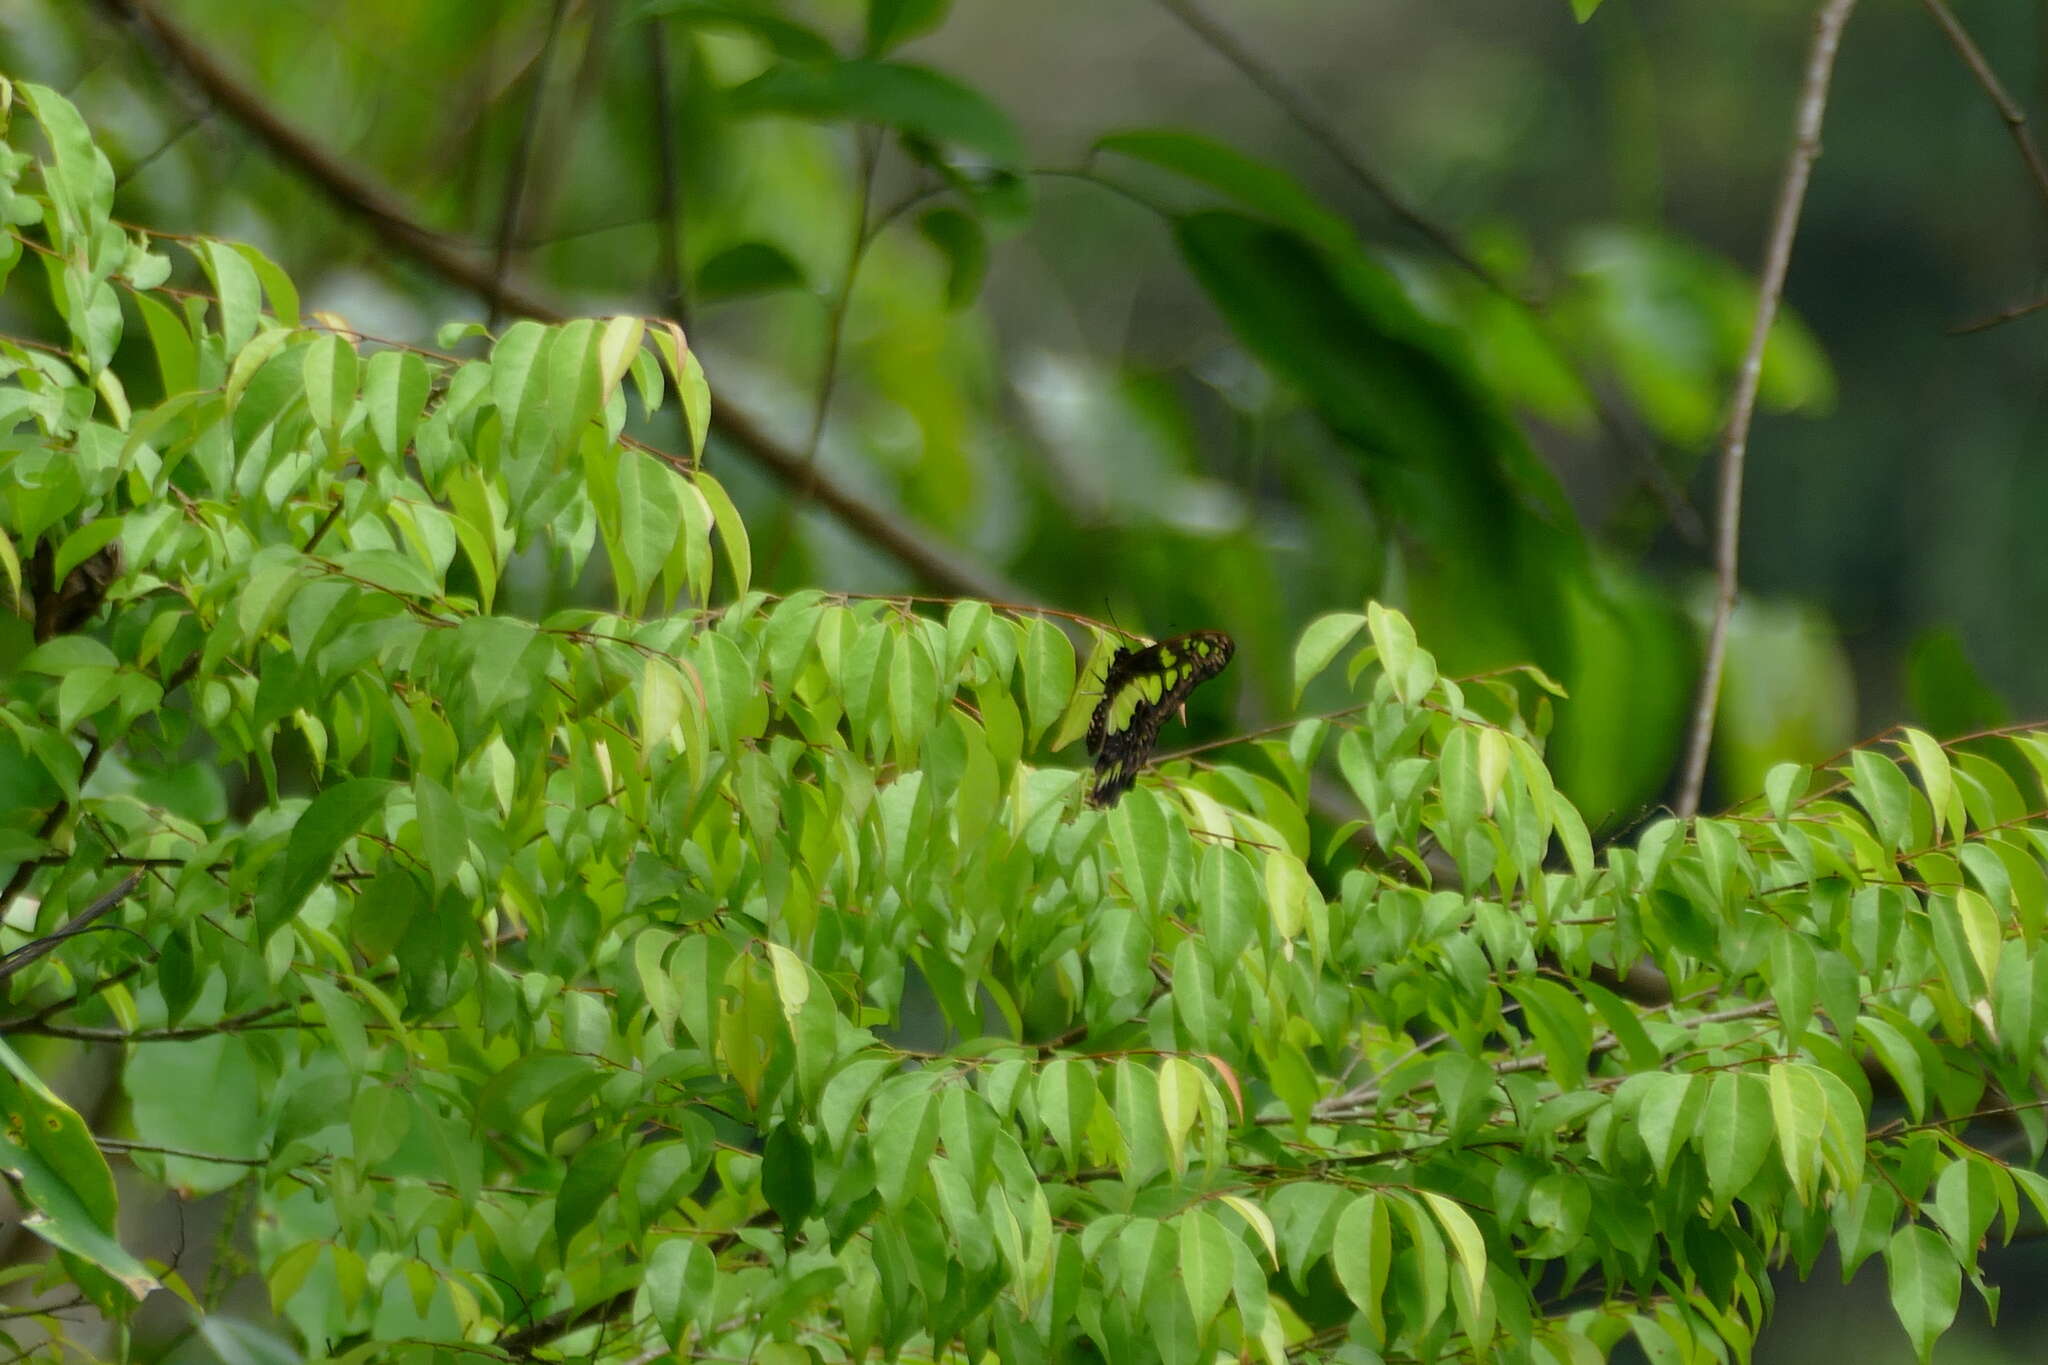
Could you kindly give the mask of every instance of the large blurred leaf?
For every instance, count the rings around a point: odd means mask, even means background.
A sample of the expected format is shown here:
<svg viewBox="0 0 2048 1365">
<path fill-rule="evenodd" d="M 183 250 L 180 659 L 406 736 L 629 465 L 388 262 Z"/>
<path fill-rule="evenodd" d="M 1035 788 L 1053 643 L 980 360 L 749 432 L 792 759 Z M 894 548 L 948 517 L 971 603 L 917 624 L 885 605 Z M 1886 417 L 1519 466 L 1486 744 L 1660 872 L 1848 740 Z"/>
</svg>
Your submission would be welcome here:
<svg viewBox="0 0 2048 1365">
<path fill-rule="evenodd" d="M 1907 691 L 1913 710 L 1936 737 L 1948 738 L 2005 725 L 2010 719 L 2010 711 L 2003 697 L 1985 683 L 1967 655 L 1960 635 L 1954 629 L 1942 628 L 1924 632 L 1912 644 L 1907 661 Z"/>
<path fill-rule="evenodd" d="M 1756 286 L 1741 270 L 1687 242 L 1645 231 L 1609 227 L 1587 232 L 1572 250 L 1573 287 L 1558 303 L 1559 316 L 1599 352 L 1622 381 L 1640 411 L 1662 438 L 1684 447 L 1703 447 L 1723 421 L 1728 388 L 1753 324 Z M 1767 411 L 1823 411 L 1833 403 L 1835 381 L 1823 351 L 1798 318 L 1787 309 L 1779 310 L 1765 354 L 1758 400 Z"/>
<path fill-rule="evenodd" d="M 1617 679 L 1627 684 L 1613 706 L 1571 706 L 1559 734 L 1566 789 L 1598 816 L 1646 799 L 1662 781 L 1689 685 L 1689 651 L 1682 619 L 1652 591 L 1613 568 L 1597 576 L 1555 481 L 1473 369 L 1454 333 L 1422 317 L 1390 273 L 1360 252 L 1313 242 L 1297 231 L 1231 212 L 1210 210 L 1180 219 L 1176 231 L 1183 254 L 1240 339 L 1268 368 L 1300 389 L 1319 417 L 1359 455 L 1360 477 L 1376 502 L 1419 544 L 1407 559 L 1410 613 L 1439 641 L 1446 668 L 1463 672 L 1533 661 L 1573 690 L 1608 693 Z"/>
<path fill-rule="evenodd" d="M 1730 626 L 1727 663 L 1718 707 L 1714 761 L 1723 800 L 1741 799 L 1761 792 L 1764 774 L 1778 762 L 1815 763 L 1846 747 L 1855 736 L 1856 692 L 1853 672 L 1834 628 L 1817 606 L 1747 599 L 1738 604 Z"/>
<path fill-rule="evenodd" d="M 835 55 L 829 41 L 815 31 L 789 19 L 745 5 L 713 3 L 709 0 L 644 0 L 633 17 L 667 19 L 692 27 L 736 29 L 767 44 L 778 56 L 803 61 L 828 61 Z"/>
<path fill-rule="evenodd" d="M 741 116 L 777 114 L 826 122 L 877 123 L 930 142 L 956 146 L 1000 167 L 1016 167 L 1022 160 L 1021 142 L 1007 115 L 980 93 L 928 68 L 886 61 L 854 60 L 823 64 L 781 63 L 728 93 L 728 108 Z"/>
</svg>

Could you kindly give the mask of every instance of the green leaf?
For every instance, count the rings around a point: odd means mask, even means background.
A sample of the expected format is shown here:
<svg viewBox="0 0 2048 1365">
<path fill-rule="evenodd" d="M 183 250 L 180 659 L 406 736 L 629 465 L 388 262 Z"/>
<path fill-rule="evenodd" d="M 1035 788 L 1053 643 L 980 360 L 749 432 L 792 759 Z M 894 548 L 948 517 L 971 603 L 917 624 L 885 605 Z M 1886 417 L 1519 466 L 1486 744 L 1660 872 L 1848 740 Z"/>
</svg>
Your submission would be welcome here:
<svg viewBox="0 0 2048 1365">
<path fill-rule="evenodd" d="M 1459 1310 L 1468 1334 L 1476 1342 L 1483 1342 L 1485 1335 L 1473 1316 L 1486 1301 L 1487 1254 L 1484 1239 L 1476 1223 L 1461 1204 L 1437 1192 L 1425 1190 L 1420 1194 L 1448 1238 L 1454 1263 L 1460 1272 L 1464 1293 L 1459 1300 Z"/>
<path fill-rule="evenodd" d="M 1603 0 L 1570 0 L 1573 13 L 1577 22 L 1583 23 L 1590 19 L 1600 6 Z"/>
<path fill-rule="evenodd" d="M 1074 689 L 1076 680 L 1076 660 L 1073 646 L 1063 631 L 1042 617 L 1032 619 L 1027 627 L 1021 658 L 1025 712 L 1029 721 L 1028 740 L 1035 745 L 1061 716 Z"/>
<path fill-rule="evenodd" d="M 261 314 L 261 290 L 257 275 L 246 259 L 230 245 L 206 239 L 197 245 L 195 251 L 212 284 L 220 314 L 222 334 L 228 356 L 237 356 L 257 331 Z"/>
<path fill-rule="evenodd" d="M 613 1197 L 626 1162 L 627 1150 L 625 1143 L 615 1139 L 599 1139 L 585 1144 L 570 1159 L 555 1203 L 554 1230 L 560 1252 L 566 1258 L 574 1235 L 590 1222 L 607 1199 Z"/>
<path fill-rule="evenodd" d="M 706 259 L 698 267 L 694 285 L 696 297 L 704 303 L 722 302 L 790 289 L 802 290 L 810 287 L 802 267 L 780 247 L 768 242 L 748 241 L 725 248 Z"/>
<path fill-rule="evenodd" d="M 1828 1123 L 1828 1099 L 1814 1068 L 1799 1065 L 1773 1064 L 1767 1074 L 1771 1116 L 1781 1157 L 1799 1201 L 1810 1206 L 1814 1201 L 1823 1167 L 1822 1139 Z"/>
<path fill-rule="evenodd" d="M 733 593 L 736 598 L 745 597 L 750 589 L 752 568 L 750 539 L 741 515 L 723 486 L 701 470 L 690 476 L 694 486 L 711 507 L 713 518 L 733 581 Z"/>
<path fill-rule="evenodd" d="M 871 1117 L 869 1132 L 876 1168 L 876 1188 L 887 1208 L 900 1209 L 912 1191 L 913 1184 L 923 1173 L 936 1144 L 941 1111 L 930 1091 L 919 1090 Z"/>
<path fill-rule="evenodd" d="M 589 1058 L 556 1051 L 534 1051 L 517 1058 L 491 1079 L 478 1099 L 478 1113 L 484 1122 L 502 1130 L 518 1129 L 527 1113 L 565 1088 L 593 1074 L 594 1066 Z"/>
<path fill-rule="evenodd" d="M 1885 1250 L 1892 1306 L 1923 1364 L 1931 1361 L 1934 1344 L 1953 1322 L 1960 1293 L 1960 1269 L 1950 1245 L 1938 1232 L 1921 1224 L 1908 1223 L 1894 1234 Z"/>
<path fill-rule="evenodd" d="M 658 1243 L 651 1253 L 641 1281 L 652 1313 L 671 1349 L 681 1349 L 685 1333 L 694 1324 L 707 1322 L 716 1284 L 716 1261 L 710 1251 L 689 1237 L 677 1237 Z"/>
<path fill-rule="evenodd" d="M 1442 1113 L 1447 1136 L 1455 1140 L 1472 1135 L 1492 1113 L 1494 1105 L 1494 1087 L 1498 1078 L 1493 1068 L 1481 1060 L 1460 1052 L 1446 1051 L 1434 1061 L 1432 1071 L 1437 1092 L 1442 1102 Z"/>
<path fill-rule="evenodd" d="M 952 0 L 868 0 L 865 50 L 869 56 L 878 55 L 937 28 L 942 24 L 951 6 Z"/>
<path fill-rule="evenodd" d="M 711 0 L 644 0 L 633 13 L 635 19 L 669 19 L 690 28 L 735 29 L 766 44 L 777 55 L 799 61 L 828 61 L 835 55 L 830 41 L 812 29 L 782 17 L 745 4 L 715 3 Z"/>
<path fill-rule="evenodd" d="M 1338 1280 L 1351 1302 L 1364 1317 L 1378 1340 L 1387 1338 L 1383 1298 L 1393 1258 L 1391 1219 L 1383 1197 L 1369 1192 L 1349 1202 L 1336 1222 L 1329 1250 Z"/>
<path fill-rule="evenodd" d="M 1097 139 L 1096 150 L 1130 157 L 1188 177 L 1235 199 L 1239 204 L 1274 220 L 1325 246 L 1345 248 L 1355 244 L 1355 235 L 1343 219 L 1327 209 L 1286 172 L 1200 134 L 1172 129 L 1147 129 L 1113 133 Z"/>
<path fill-rule="evenodd" d="M 1092 1071 L 1084 1062 L 1069 1058 L 1049 1062 L 1040 1072 L 1036 1089 L 1039 1114 L 1048 1134 L 1073 1166 L 1078 1165 L 1082 1157 L 1084 1137 L 1093 1118 L 1098 1093 Z"/>
<path fill-rule="evenodd" d="M 1421 701 L 1436 681 L 1435 664 L 1427 652 L 1420 649 L 1412 626 L 1404 616 L 1375 602 L 1368 605 L 1366 619 L 1382 669 L 1393 686 L 1395 694 L 1400 700 L 1413 704 Z"/>
<path fill-rule="evenodd" d="M 1739 1072 L 1720 1072 L 1712 1078 L 1699 1118 L 1698 1143 L 1707 1171 L 1710 1188 L 1717 1203 L 1725 1206 L 1753 1180 L 1770 1152 L 1774 1136 L 1770 1094 L 1762 1078 Z"/>
<path fill-rule="evenodd" d="M 935 143 L 955 145 L 999 166 L 1014 168 L 1022 163 L 1022 145 L 1006 114 L 976 91 L 928 68 L 880 60 L 851 60 L 831 63 L 779 64 L 727 94 L 728 107 L 735 116 L 782 115 L 826 122 L 878 123 Z"/>
<path fill-rule="evenodd" d="M 424 360 L 414 353 L 392 349 L 373 353 L 364 369 L 363 396 L 369 429 L 387 459 L 402 458 L 411 444 L 430 391 L 431 376 Z"/>
<path fill-rule="evenodd" d="M 1295 647 L 1293 663 L 1294 701 L 1298 704 L 1310 681 L 1324 670 L 1367 623 L 1367 616 L 1352 612 L 1327 613 L 1315 619 L 1304 629 Z"/>
<path fill-rule="evenodd" d="M 298 817 L 276 876 L 267 877 L 256 899 L 256 920 L 259 934 L 265 939 L 296 914 L 314 890 L 325 881 L 340 850 L 383 805 L 399 784 L 387 780 L 354 779 L 322 791 Z"/>
<path fill-rule="evenodd" d="M 1857 800 L 1870 816 L 1880 840 L 1893 851 L 1904 849 L 1912 834 L 1912 787 L 1897 765 L 1882 755 L 1866 749 L 1858 749 L 1851 756 L 1852 788 Z"/>
<path fill-rule="evenodd" d="M 1233 1238 L 1212 1215 L 1197 1207 L 1175 1220 L 1181 1258 L 1180 1273 L 1182 1287 L 1194 1316 L 1197 1332 L 1204 1332 L 1221 1311 L 1231 1289 L 1234 1270 Z"/>
<path fill-rule="evenodd" d="M 20 1223 L 46 1241 L 105 1270 L 139 1300 L 159 1285 L 142 1264 L 115 1241 L 117 1207 L 114 1178 L 82 1118 L 59 1098 L 5 1043 L 0 1044 L 0 1169 L 28 1208 Z"/>
<path fill-rule="evenodd" d="M 187 392 L 197 387 L 197 351 L 190 332 L 183 321 L 150 294 L 139 293 L 133 296 L 142 316 L 158 361 L 159 372 L 166 396 Z"/>
<path fill-rule="evenodd" d="M 918 227 L 920 234 L 940 252 L 947 265 L 945 297 L 950 308 L 958 310 L 973 302 L 979 292 L 988 269 L 988 249 L 986 236 L 978 219 L 953 207 L 937 207 L 920 216 Z"/>
</svg>

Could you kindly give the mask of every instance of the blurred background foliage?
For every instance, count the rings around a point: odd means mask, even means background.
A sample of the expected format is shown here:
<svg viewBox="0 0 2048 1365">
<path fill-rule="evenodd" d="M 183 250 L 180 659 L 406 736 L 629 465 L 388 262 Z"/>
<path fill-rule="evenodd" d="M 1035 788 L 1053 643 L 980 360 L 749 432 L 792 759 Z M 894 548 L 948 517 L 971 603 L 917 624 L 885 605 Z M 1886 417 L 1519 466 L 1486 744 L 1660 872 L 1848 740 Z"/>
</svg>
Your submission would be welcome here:
<svg viewBox="0 0 2048 1365">
<path fill-rule="evenodd" d="M 1237 636 L 1239 666 L 1195 708 L 1197 727 L 1219 734 L 1287 714 L 1288 643 L 1310 617 L 1376 596 L 1405 605 L 1449 671 L 1537 662 L 1569 691 L 1551 745 L 1560 778 L 1593 822 L 1624 829 L 1665 796 L 1697 673 L 1713 445 L 1754 302 L 1751 268 L 1785 153 L 1810 7 L 1758 0 L 1685 5 L 1608 0 L 1581 26 L 1564 0 L 1238 0 L 950 5 L 946 0 L 353 0 L 20 0 L 0 8 L 0 67 L 75 99 L 116 161 L 121 216 L 153 228 L 252 239 L 300 280 L 308 303 L 371 335 L 425 341 L 452 317 L 501 325 L 512 314 L 397 247 L 391 223 L 336 202 L 260 132 L 294 128 L 465 258 L 567 311 L 674 315 L 706 362 L 719 412 L 751 434 L 714 442 L 710 458 L 752 525 L 763 586 L 959 594 L 997 589 L 1155 634 L 1212 626 Z M 2037 350 L 2048 315 L 1953 336 L 2044 287 L 2044 210 L 1989 105 L 1919 5 L 1868 4 L 1849 27 L 1750 448 L 1743 572 L 1708 805 L 1749 794 L 1778 759 L 1813 760 L 1908 717 L 1947 736 L 2041 711 L 2048 696 L 2047 564 L 2030 529 L 2048 496 Z M 2048 103 L 2048 5 L 1974 0 L 1956 8 L 2023 103 Z M 910 566 L 820 494 L 827 484 L 866 500 L 961 574 Z M 250 109 L 222 108 L 159 24 L 168 23 L 255 97 Z M 1235 65 L 1204 14 L 1278 78 L 1280 100 Z M 542 610 L 551 586 L 536 563 L 501 609 Z M 674 418 L 644 433 L 669 450 L 688 445 Z M 133 346 L 131 391 L 153 393 L 143 346 Z"/>
</svg>

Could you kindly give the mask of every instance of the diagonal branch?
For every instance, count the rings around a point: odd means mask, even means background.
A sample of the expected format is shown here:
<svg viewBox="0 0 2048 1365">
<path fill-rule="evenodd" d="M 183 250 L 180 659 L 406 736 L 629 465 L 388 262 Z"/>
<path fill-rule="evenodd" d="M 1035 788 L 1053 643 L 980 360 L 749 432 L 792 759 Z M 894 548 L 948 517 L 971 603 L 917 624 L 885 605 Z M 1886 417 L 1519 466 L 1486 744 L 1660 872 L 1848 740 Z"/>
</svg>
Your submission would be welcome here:
<svg viewBox="0 0 2048 1365">
<path fill-rule="evenodd" d="M 65 941 L 89 931 L 96 921 L 115 908 L 137 888 L 145 875 L 139 871 L 132 874 L 82 910 L 61 928 L 31 941 L 0 958 L 0 982 L 31 965 Z"/>
<path fill-rule="evenodd" d="M 1857 0 L 1825 0 L 1815 21 L 1814 34 L 1796 107 L 1795 137 L 1766 237 L 1756 313 L 1738 373 L 1722 438 L 1715 549 L 1716 590 L 1707 646 L 1675 808 L 1681 819 L 1696 814 L 1700 802 L 1736 592 L 1742 488 L 1748 436 L 1760 382 L 1763 356 L 1783 291 L 1806 189 L 1821 148 L 1820 137 L 1830 79 L 1841 34 Z"/>
<path fill-rule="evenodd" d="M 492 281 L 502 283 L 508 270 L 526 188 L 526 181 L 546 97 L 555 54 L 569 0 L 553 0 L 540 56 L 532 73 L 532 85 L 522 117 L 519 136 L 508 171 L 493 252 Z M 488 325 L 495 331 L 500 321 L 501 300 L 492 298 Z"/>
<path fill-rule="evenodd" d="M 2027 126 L 2027 116 L 2021 105 L 2003 86 L 1987 59 L 1945 0 L 1923 0 L 1924 6 L 1942 29 L 2006 125 L 2039 196 L 2048 206 L 2048 167 Z"/>
<path fill-rule="evenodd" d="M 395 193 L 336 156 L 275 113 L 259 94 L 222 66 L 210 51 L 163 15 L 153 0 L 96 0 L 105 11 L 136 28 L 225 113 L 280 160 L 319 188 L 345 213 L 364 222 L 389 245 L 443 279 L 470 290 L 509 313 L 550 322 L 566 320 L 565 309 L 515 277 L 495 278 L 489 262 L 477 258 L 453 237 L 420 223 Z M 937 588 L 955 594 L 1020 602 L 1032 596 L 995 571 L 934 540 L 924 528 L 867 499 L 820 470 L 808 470 L 802 457 L 772 437 L 756 420 L 714 394 L 713 428 L 786 487 L 811 485 L 813 499 L 857 535 Z"/>
</svg>

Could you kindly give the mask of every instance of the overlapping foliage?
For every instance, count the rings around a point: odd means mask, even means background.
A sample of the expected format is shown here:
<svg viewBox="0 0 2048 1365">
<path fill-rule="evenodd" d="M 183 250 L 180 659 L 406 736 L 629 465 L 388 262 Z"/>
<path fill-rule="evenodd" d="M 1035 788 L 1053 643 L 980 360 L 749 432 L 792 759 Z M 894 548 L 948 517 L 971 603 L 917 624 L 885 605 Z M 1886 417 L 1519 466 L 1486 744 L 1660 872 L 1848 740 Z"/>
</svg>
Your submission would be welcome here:
<svg viewBox="0 0 2048 1365">
<path fill-rule="evenodd" d="M 299 309 L 285 274 L 246 247 L 162 240 L 109 221 L 109 168 L 64 100 L 24 86 L 3 177 L 13 289 L 50 301 L 58 345 L 1 340 L 0 566 L 21 609 L 0 635 L 0 850 L 7 863 L 2 1167 L 51 1256 L 25 1272 L 77 1290 L 112 1334 L 52 1314 L 10 1324 L 14 1337 L 126 1354 L 138 1302 L 171 1295 L 222 1358 L 457 1359 L 1080 1359 L 1596 1360 L 1631 1334 L 1657 1361 L 1741 1360 L 1769 1308 L 1771 1267 L 1884 1255 L 1899 1315 L 1924 1352 L 1948 1322 L 1981 1245 L 2048 1201 L 2048 1181 L 1961 1136 L 1991 1115 L 2038 1157 L 2048 909 L 2047 739 L 2025 732 L 1954 750 L 1908 731 L 1896 759 L 1872 747 L 1819 774 L 1787 764 L 1752 805 L 1596 850 L 1520 711 L 1542 678 L 1445 678 L 1400 615 L 1378 606 L 1314 621 L 1294 648 L 1293 673 L 1348 694 L 1337 709 L 1159 768 L 1109 813 L 1087 811 L 1067 750 L 1094 701 L 1067 631 L 1029 611 L 751 591 L 747 532 L 711 474 L 627 438 L 628 414 L 674 393 L 701 435 L 703 381 L 679 332 L 633 319 L 511 327 L 464 357 L 377 343 Z M 229 1189 L 277 1315 L 265 1325 L 233 1315 L 118 1212 Z M 50 1090 L 86 1052 L 113 1055 L 128 1103 L 87 1121 Z M 1307 814 L 1312 774 L 1340 777 L 1360 818 L 1329 832 Z M 536 621 L 493 612 L 508 576 L 538 578 L 561 606 Z M 39 595 L 71 593 L 76 619 L 32 625 Z M 1669 998 L 1629 985 L 1651 965 Z"/>
</svg>

